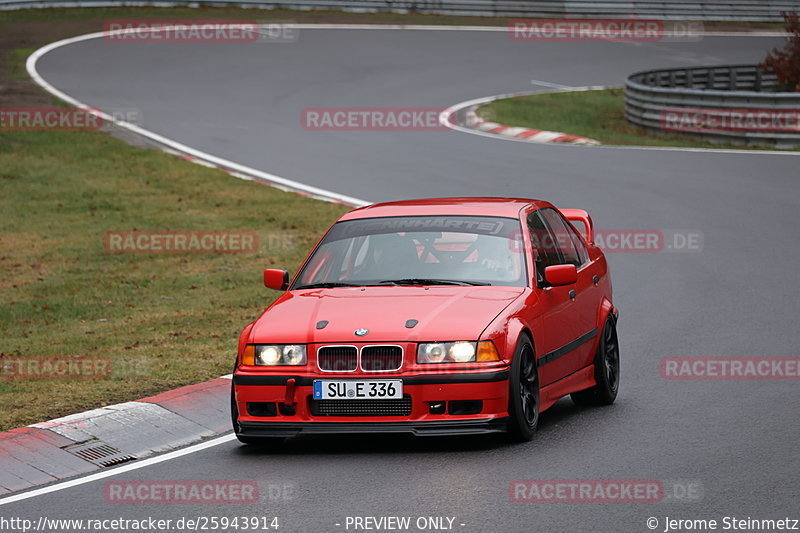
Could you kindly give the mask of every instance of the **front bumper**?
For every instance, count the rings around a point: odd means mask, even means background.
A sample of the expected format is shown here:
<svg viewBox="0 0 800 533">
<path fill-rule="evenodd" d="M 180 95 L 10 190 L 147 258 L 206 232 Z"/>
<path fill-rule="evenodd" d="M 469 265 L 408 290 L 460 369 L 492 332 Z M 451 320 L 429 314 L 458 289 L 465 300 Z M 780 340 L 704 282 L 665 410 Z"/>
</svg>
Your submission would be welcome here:
<svg viewBox="0 0 800 533">
<path fill-rule="evenodd" d="M 391 434 L 402 433 L 422 436 L 473 435 L 506 432 L 508 417 L 486 420 L 465 420 L 443 421 L 413 422 L 321 422 L 299 423 L 275 422 L 239 422 L 240 429 L 237 435 L 247 437 L 291 437 L 301 435 L 340 434 L 358 434 L 362 433 L 379 434 Z"/>
<path fill-rule="evenodd" d="M 505 430 L 508 419 L 508 367 L 489 371 L 433 374 L 429 373 L 403 374 L 331 376 L 314 374 L 298 375 L 282 375 L 236 372 L 233 377 L 236 406 L 239 414 L 237 434 L 244 437 L 275 436 L 287 437 L 303 434 L 361 433 L 407 433 L 415 435 L 456 435 L 493 433 Z M 375 413 L 341 416 L 340 412 L 323 415 L 313 397 L 313 382 L 319 379 L 352 380 L 375 379 L 402 379 L 407 410 L 400 414 Z M 470 405 L 480 404 L 479 411 L 460 414 L 451 407 L 466 403 Z M 276 406 L 267 414 L 252 408 L 254 404 Z M 431 407 L 442 402 L 447 406 L 442 412 Z"/>
</svg>

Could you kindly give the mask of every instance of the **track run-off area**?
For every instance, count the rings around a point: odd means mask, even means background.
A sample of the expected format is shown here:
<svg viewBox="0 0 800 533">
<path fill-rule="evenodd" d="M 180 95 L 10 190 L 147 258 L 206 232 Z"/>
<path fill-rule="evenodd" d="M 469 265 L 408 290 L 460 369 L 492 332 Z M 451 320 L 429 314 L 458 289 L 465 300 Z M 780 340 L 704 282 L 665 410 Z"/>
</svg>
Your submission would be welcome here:
<svg viewBox="0 0 800 533">
<path fill-rule="evenodd" d="M 242 446 L 229 438 L 102 473 L 110 476 L 53 486 L 52 490 L 2 506 L 3 516 L 70 518 L 278 517 L 281 531 L 353 531 L 352 517 L 450 517 L 452 530 L 470 532 L 621 532 L 664 531 L 665 519 L 798 518 L 797 412 L 800 408 L 797 380 L 668 380 L 661 375 L 663 357 L 797 357 L 800 344 L 796 213 L 800 208 L 800 159 L 797 154 L 738 150 L 695 150 L 536 145 L 441 129 L 426 131 L 314 131 L 303 126 L 304 110 L 319 108 L 445 108 L 477 98 L 563 86 L 621 86 L 629 73 L 652 68 L 756 63 L 783 40 L 777 37 L 735 35 L 708 36 L 693 42 L 514 42 L 504 29 L 301 27 L 292 43 L 119 43 L 98 36 L 53 47 L 39 57 L 34 67 L 42 81 L 78 102 L 100 109 L 135 109 L 144 130 L 204 154 L 357 203 L 440 196 L 506 196 L 544 198 L 559 207 L 588 209 L 598 230 L 656 230 L 669 237 L 654 253 L 608 253 L 620 319 L 621 391 L 613 407 L 581 409 L 565 398 L 542 416 L 537 437 L 530 443 L 512 444 L 499 437 L 416 439 L 378 436 L 298 438 L 273 451 Z M 114 504 L 103 490 L 107 481 L 254 480 L 262 493 L 257 504 Z M 643 503 L 516 503 L 508 490 L 514 480 L 541 480 L 660 480 L 667 490 L 663 501 Z M 685 235 L 699 236 L 700 247 L 680 249 Z"/>
</svg>

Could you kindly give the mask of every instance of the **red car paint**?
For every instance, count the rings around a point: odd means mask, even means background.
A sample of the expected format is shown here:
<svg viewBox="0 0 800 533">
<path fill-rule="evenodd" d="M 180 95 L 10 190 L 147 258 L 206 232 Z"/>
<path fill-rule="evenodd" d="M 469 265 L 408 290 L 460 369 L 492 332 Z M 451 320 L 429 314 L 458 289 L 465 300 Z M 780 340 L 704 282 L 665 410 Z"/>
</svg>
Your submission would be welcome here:
<svg viewBox="0 0 800 533">
<path fill-rule="evenodd" d="M 539 412 L 544 411 L 563 396 L 595 386 L 594 358 L 607 316 L 614 313 L 611 282 L 605 256 L 591 241 L 593 233 L 591 217 L 583 210 L 562 211 L 577 228 L 566 222 L 567 233 L 577 232 L 588 257 L 576 270 L 575 284 L 541 287 L 536 275 L 541 235 L 528 226 L 529 216 L 559 216 L 550 203 L 538 200 L 501 198 L 451 198 L 406 201 L 372 205 L 346 213 L 338 222 L 393 217 L 499 217 L 517 220 L 527 270 L 523 286 L 500 285 L 478 286 L 417 284 L 296 289 L 297 279 L 258 319 L 242 331 L 233 383 L 234 428 L 240 437 L 285 436 L 309 433 L 407 431 L 422 435 L 481 433 L 502 430 L 509 417 L 509 370 L 521 334 L 530 336 L 537 361 L 540 392 Z M 409 415 L 352 416 L 314 415 L 313 381 L 323 379 L 400 379 L 411 404 Z M 368 372 L 359 368 L 349 372 L 322 372 L 317 363 L 317 349 L 326 345 L 370 346 L 375 345 L 396 345 L 403 348 L 403 365 L 398 371 Z M 498 361 L 459 363 L 418 364 L 416 344 L 423 342 L 492 340 L 500 356 Z M 299 366 L 258 366 L 244 362 L 245 346 L 269 344 L 307 344 L 307 364 Z M 441 413 L 433 407 L 442 401 L 447 406 L 458 400 L 480 401 L 479 413 L 452 414 L 448 407 Z M 283 279 L 281 271 L 267 271 L 264 282 L 278 289 Z M 253 408 L 254 404 L 273 406 L 265 412 Z M 369 331 L 363 338 L 355 334 L 360 327 Z M 570 273 L 561 268 L 558 278 Z M 408 328 L 408 320 L 417 322 Z"/>
</svg>

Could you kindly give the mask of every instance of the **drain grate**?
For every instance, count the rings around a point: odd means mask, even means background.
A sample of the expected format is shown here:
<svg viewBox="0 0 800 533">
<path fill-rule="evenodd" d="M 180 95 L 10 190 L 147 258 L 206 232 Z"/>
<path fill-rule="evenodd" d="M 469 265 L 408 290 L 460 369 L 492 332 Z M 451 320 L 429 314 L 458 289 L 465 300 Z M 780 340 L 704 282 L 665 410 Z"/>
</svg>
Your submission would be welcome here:
<svg viewBox="0 0 800 533">
<path fill-rule="evenodd" d="M 134 455 L 127 454 L 105 443 L 96 440 L 64 447 L 64 450 L 93 464 L 103 467 L 107 467 L 116 465 L 137 459 Z"/>
</svg>

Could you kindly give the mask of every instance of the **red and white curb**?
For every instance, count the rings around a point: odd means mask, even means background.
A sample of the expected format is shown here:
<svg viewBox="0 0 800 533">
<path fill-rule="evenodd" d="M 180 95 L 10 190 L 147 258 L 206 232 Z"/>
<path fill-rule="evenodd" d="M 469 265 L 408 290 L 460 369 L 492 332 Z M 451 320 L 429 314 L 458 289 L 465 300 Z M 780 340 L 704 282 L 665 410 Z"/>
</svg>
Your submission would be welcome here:
<svg viewBox="0 0 800 533">
<path fill-rule="evenodd" d="M 466 115 L 463 124 L 467 127 L 492 134 L 540 143 L 567 143 L 587 145 L 599 145 L 599 142 L 591 138 L 579 136 L 558 132 L 542 130 L 538 130 L 521 127 L 506 126 L 498 123 L 483 120 L 478 116 L 476 111 L 479 106 L 473 106 L 466 111 Z"/>
<path fill-rule="evenodd" d="M 64 479 L 101 470 L 107 467 L 171 450 L 208 439 L 230 430 L 230 375 L 134 401 L 104 407 L 0 433 L 0 506 L 3 502 L 2 495 L 25 490 Z"/>
<path fill-rule="evenodd" d="M 489 136 L 520 141 L 549 144 L 551 143 L 596 146 L 601 144 L 599 141 L 586 137 L 559 132 L 520 127 L 508 126 L 480 118 L 477 113 L 477 109 L 495 100 L 546 93 L 544 92 L 524 92 L 487 97 L 463 102 L 450 107 L 440 114 L 440 123 L 449 128 L 467 133 L 474 133 Z M 606 85 L 605 86 L 569 87 L 564 90 L 550 91 L 545 92 L 575 92 L 606 89 Z"/>
</svg>

